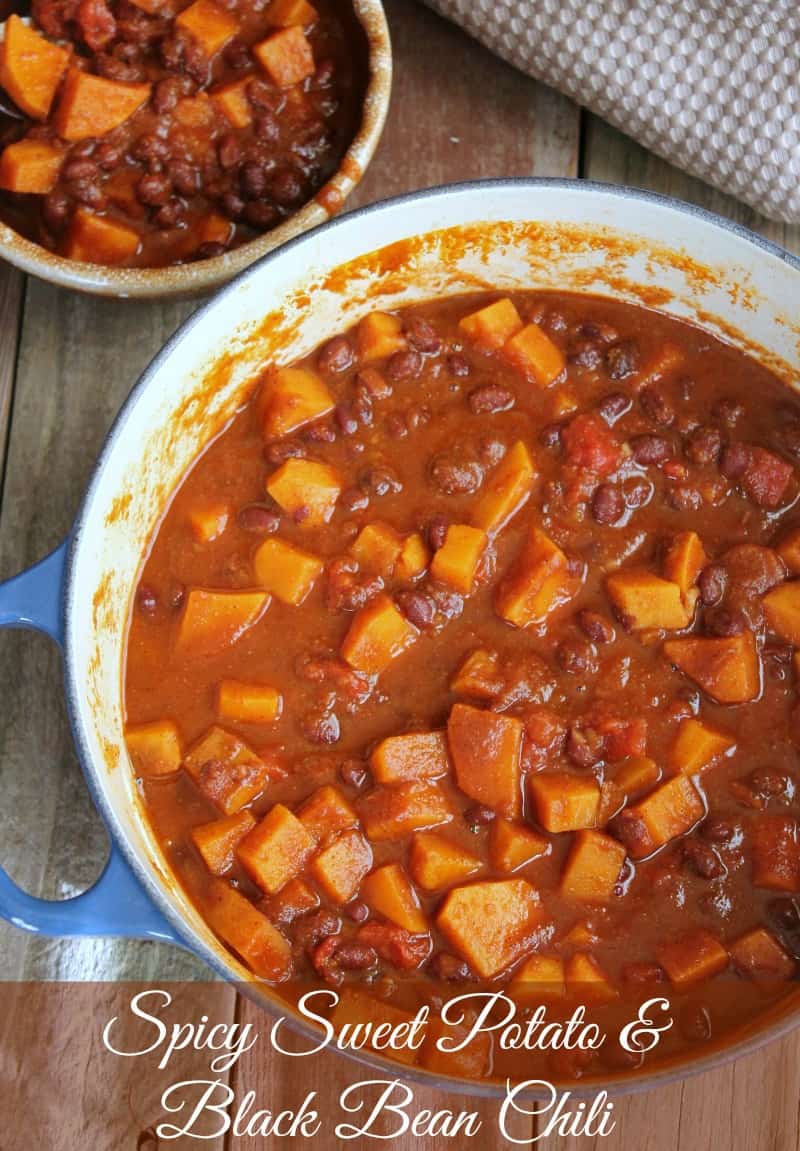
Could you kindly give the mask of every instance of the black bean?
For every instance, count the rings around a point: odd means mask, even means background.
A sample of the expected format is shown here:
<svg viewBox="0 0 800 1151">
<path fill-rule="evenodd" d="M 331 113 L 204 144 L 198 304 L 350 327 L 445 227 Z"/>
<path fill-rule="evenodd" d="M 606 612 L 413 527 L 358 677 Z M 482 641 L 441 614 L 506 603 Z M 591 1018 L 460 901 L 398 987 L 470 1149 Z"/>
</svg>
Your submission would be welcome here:
<svg viewBox="0 0 800 1151">
<path fill-rule="evenodd" d="M 623 393 L 617 392 L 608 394 L 600 400 L 597 406 L 598 413 L 611 426 L 632 408 L 632 400 Z"/>
<path fill-rule="evenodd" d="M 424 630 L 434 623 L 436 612 L 436 604 L 432 598 L 419 591 L 399 591 L 396 597 L 397 605 L 408 620 L 417 627 Z"/>
<path fill-rule="evenodd" d="M 623 516 L 626 509 L 624 497 L 620 488 L 613 484 L 605 483 L 598 486 L 592 498 L 592 515 L 598 523 L 612 525 L 618 522 Z"/>
<path fill-rule="evenodd" d="M 624 379 L 638 370 L 640 359 L 639 348 L 635 341 L 629 340 L 617 343 L 608 348 L 605 354 L 606 370 L 610 378 L 614 380 Z"/>
<path fill-rule="evenodd" d="M 639 402 L 643 412 L 650 421 L 660 426 L 669 426 L 675 421 L 675 410 L 671 403 L 659 388 L 651 386 L 644 388 L 639 397 Z"/>
<path fill-rule="evenodd" d="M 485 384 L 471 391 L 468 398 L 470 408 L 474 414 L 489 414 L 508 410 L 514 406 L 516 397 L 512 391 L 497 384 Z"/>
<path fill-rule="evenodd" d="M 332 373 L 340 373 L 349 369 L 355 361 L 355 352 L 352 345 L 346 336 L 340 335 L 328 341 L 321 349 L 317 358 L 318 367 L 324 371 Z"/>
<path fill-rule="evenodd" d="M 724 596 L 727 580 L 727 574 L 722 564 L 712 563 L 703 568 L 698 577 L 698 586 L 702 603 L 707 606 L 712 606 L 718 604 Z"/>
<path fill-rule="evenodd" d="M 661 464 L 670 457 L 672 450 L 671 444 L 664 437 L 653 434 L 642 434 L 632 438 L 630 445 L 634 460 L 641 465 L 645 466 Z"/>
</svg>

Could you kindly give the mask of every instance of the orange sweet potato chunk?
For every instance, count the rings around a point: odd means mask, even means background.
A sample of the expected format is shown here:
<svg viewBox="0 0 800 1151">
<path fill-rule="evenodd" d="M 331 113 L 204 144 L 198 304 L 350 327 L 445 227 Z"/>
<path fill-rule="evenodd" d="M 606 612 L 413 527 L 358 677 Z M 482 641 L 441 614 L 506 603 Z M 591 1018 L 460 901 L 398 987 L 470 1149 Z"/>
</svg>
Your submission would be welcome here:
<svg viewBox="0 0 800 1151">
<path fill-rule="evenodd" d="M 187 595 L 179 622 L 175 646 L 176 653 L 184 659 L 217 654 L 234 643 L 251 627 L 258 621 L 270 603 L 270 596 L 264 591 L 228 591 L 194 588 Z"/>
<path fill-rule="evenodd" d="M 390 525 L 377 521 L 364 526 L 350 547 L 350 551 L 362 570 L 390 578 L 404 547 L 403 537 Z"/>
<path fill-rule="evenodd" d="M 64 155 L 60 148 L 42 141 L 24 139 L 6 146 L 0 157 L 0 188 L 14 193 L 44 195 L 51 191 L 57 181 Z"/>
<path fill-rule="evenodd" d="M 213 726 L 190 748 L 183 760 L 183 767 L 204 795 L 226 814 L 232 814 L 244 807 L 260 794 L 277 771 L 274 764 L 268 764 L 238 737 L 218 726 Z"/>
<path fill-rule="evenodd" d="M 467 656 L 450 682 L 450 690 L 455 693 L 486 700 L 491 699 L 501 691 L 503 686 L 503 678 L 499 669 L 499 658 L 497 652 L 478 648 Z"/>
<path fill-rule="evenodd" d="M 288 459 L 267 479 L 266 490 L 276 503 L 298 523 L 308 527 L 316 527 L 328 522 L 333 514 L 341 489 L 339 477 L 335 469 L 324 463 L 303 459 Z"/>
<path fill-rule="evenodd" d="M 705 814 L 705 805 L 697 789 L 689 776 L 681 773 L 666 781 L 634 805 L 627 807 L 613 822 L 613 830 L 622 841 L 632 859 L 641 859 L 651 854 L 672 839 L 689 831 Z"/>
<path fill-rule="evenodd" d="M 212 542 L 221 536 L 227 526 L 230 514 L 228 505 L 216 502 L 199 505 L 191 509 L 188 517 L 191 530 L 198 543 L 204 544 Z"/>
<path fill-rule="evenodd" d="M 497 817 L 491 822 L 489 836 L 489 856 L 492 867 L 502 873 L 510 873 L 540 857 L 548 855 L 551 850 L 551 844 L 547 839 L 526 826 Z"/>
<path fill-rule="evenodd" d="M 369 838 L 374 842 L 401 839 L 416 831 L 433 827 L 450 821 L 454 817 L 445 794 L 434 782 L 422 780 L 389 787 L 377 787 L 357 803 L 357 811 Z"/>
<path fill-rule="evenodd" d="M 272 894 L 278 891 L 290 880 L 301 872 L 315 849 L 314 839 L 298 818 L 284 805 L 277 803 L 238 845 L 236 852 L 238 859 L 252 880 L 267 893 Z"/>
<path fill-rule="evenodd" d="M 365 1046 L 374 1053 L 384 1056 L 388 1054 L 396 1061 L 409 1065 L 416 1063 L 419 1051 L 403 1040 L 414 1018 L 412 1014 L 366 992 L 346 986 L 340 994 L 330 1019 L 334 1034 L 338 1035 L 345 1027 L 350 1035 L 361 1031 L 365 1037 Z M 391 1034 L 400 1037 L 396 1047 L 386 1045 Z"/>
<path fill-rule="evenodd" d="M 479 871 L 484 864 L 480 858 L 446 837 L 435 832 L 421 832 L 414 835 L 411 844 L 409 858 L 409 869 L 416 884 L 429 892 L 453 886 Z"/>
<path fill-rule="evenodd" d="M 717 938 L 704 929 L 692 929 L 680 938 L 662 945 L 658 953 L 658 959 L 672 983 L 679 987 L 684 987 L 708 980 L 727 967 L 729 959 L 728 953 Z"/>
<path fill-rule="evenodd" d="M 358 326 L 356 336 L 358 354 L 361 361 L 367 363 L 374 360 L 387 357 L 405 348 L 406 342 L 401 319 L 389 313 L 375 312 L 363 317 Z"/>
<path fill-rule="evenodd" d="M 267 440 L 281 438 L 291 434 L 307 424 L 324 416 L 334 409 L 334 400 L 322 379 L 309 369 L 289 368 L 276 369 L 268 373 L 261 387 L 258 399 L 258 407 L 261 414 L 262 433 Z"/>
<path fill-rule="evenodd" d="M 230 816 L 194 827 L 191 832 L 191 838 L 210 872 L 216 875 L 222 875 L 232 867 L 235 861 L 235 849 L 238 844 L 256 825 L 256 820 L 249 810 L 244 810 Z"/>
<path fill-rule="evenodd" d="M 454 889 L 446 897 L 437 916 L 437 926 L 449 943 L 482 979 L 492 979 L 514 963 L 532 949 L 536 931 L 543 926 L 547 918 L 536 891 L 526 880 L 519 878 L 497 881 L 480 881 Z"/>
<path fill-rule="evenodd" d="M 220 86 L 212 90 L 209 94 L 212 101 L 228 120 L 232 126 L 238 129 L 244 129 L 252 123 L 253 111 L 248 96 L 248 86 L 250 82 L 249 78 L 231 82 Z"/>
<path fill-rule="evenodd" d="M 256 975 L 272 982 L 279 982 L 288 977 L 292 967 L 291 948 L 289 942 L 272 923 L 253 906 L 246 897 L 222 880 L 217 878 L 202 896 L 201 904 L 211 928 L 240 956 Z"/>
<path fill-rule="evenodd" d="M 525 961 L 510 984 L 510 995 L 515 1001 L 523 1003 L 535 1003 L 541 1000 L 563 998 L 566 994 L 566 988 L 564 964 L 560 957 L 541 954 L 534 954 Z"/>
<path fill-rule="evenodd" d="M 370 873 L 364 880 L 361 886 L 360 896 L 375 912 L 413 934 L 421 934 L 428 931 L 428 921 L 421 907 L 418 896 L 402 866 L 397 863 L 389 863 Z"/>
<path fill-rule="evenodd" d="M 612 574 L 606 578 L 606 591 L 619 617 L 629 630 L 653 629 L 664 630 L 678 630 L 689 626 L 692 620 L 694 604 L 685 604 L 678 584 L 662 578 L 645 569 L 626 569 Z"/>
<path fill-rule="evenodd" d="M 795 960 L 789 955 L 773 934 L 762 927 L 754 929 L 739 937 L 730 947 L 730 955 L 736 969 L 754 981 L 760 983 L 767 983 L 786 980 L 793 978 L 796 968 Z"/>
<path fill-rule="evenodd" d="M 148 777 L 170 774 L 180 769 L 182 757 L 180 737 L 176 725 L 169 721 L 157 721 L 126 728 L 125 737 L 127 749 L 136 774 Z"/>
<path fill-rule="evenodd" d="M 267 591 L 272 593 L 282 602 L 291 606 L 298 606 L 304 602 L 323 570 L 324 564 L 318 557 L 293 546 L 276 537 L 269 537 L 260 545 L 255 554 L 253 563 L 256 582 Z"/>
<path fill-rule="evenodd" d="M 358 830 L 351 830 L 338 837 L 313 860 L 310 871 L 313 878 L 330 901 L 339 905 L 347 903 L 357 894 L 364 878 L 372 866 L 373 858 L 371 847 Z"/>
<path fill-rule="evenodd" d="M 446 774 L 449 767 L 448 746 L 444 731 L 414 732 L 386 738 L 377 745 L 370 756 L 370 764 L 375 782 L 382 784 L 394 784 L 413 780 L 438 778 Z"/>
<path fill-rule="evenodd" d="M 150 97 L 151 86 L 147 83 L 124 83 L 70 68 L 64 82 L 53 122 L 56 131 L 63 140 L 74 141 L 105 135 L 121 125 L 146 104 Z"/>
<path fill-rule="evenodd" d="M 141 246 L 141 236 L 135 229 L 107 216 L 102 216 L 80 207 L 73 215 L 63 247 L 63 253 L 68 259 L 108 266 L 124 264 L 138 254 Z"/>
<path fill-rule="evenodd" d="M 756 887 L 792 893 L 800 891 L 800 829 L 796 820 L 789 815 L 765 814 L 759 816 L 752 825 L 751 836 L 752 882 Z"/>
<path fill-rule="evenodd" d="M 561 893 L 568 898 L 585 902 L 602 903 L 610 900 L 626 857 L 626 850 L 617 840 L 601 832 L 593 830 L 584 830 L 576 833 L 571 849 L 564 866 L 561 881 Z"/>
<path fill-rule="evenodd" d="M 57 90 L 69 63 L 70 53 L 67 49 L 50 41 L 15 14 L 11 14 L 5 22 L 3 39 L 0 43 L 0 84 L 22 112 L 34 119 L 43 120 L 47 118 Z"/>
<path fill-rule="evenodd" d="M 796 527 L 789 530 L 781 539 L 776 550 L 791 574 L 796 575 L 800 574 L 800 527 Z"/>
<path fill-rule="evenodd" d="M 614 775 L 614 783 L 619 786 L 627 798 L 631 797 L 655 785 L 660 777 L 660 769 L 658 765 L 653 759 L 643 756 L 630 756 L 620 762 L 619 766 Z"/>
<path fill-rule="evenodd" d="M 396 578 L 401 581 L 411 581 L 422 575 L 427 569 L 430 559 L 430 552 L 420 532 L 414 532 L 406 537 L 396 564 L 394 573 Z"/>
<path fill-rule="evenodd" d="M 499 615 L 514 626 L 522 628 L 543 623 L 551 612 L 567 603 L 577 591 L 577 581 L 569 574 L 566 556 L 548 536 L 538 528 L 534 528 L 498 588 L 495 597 L 495 606 Z"/>
<path fill-rule="evenodd" d="M 521 441 L 517 441 L 493 470 L 476 505 L 472 518 L 473 525 L 491 535 L 501 530 L 526 502 L 532 489 L 535 477 L 534 465 L 526 445 Z"/>
<path fill-rule="evenodd" d="M 607 1002 L 617 997 L 618 992 L 611 980 L 593 955 L 583 952 L 577 952 L 566 961 L 565 974 L 568 991 L 577 998 L 585 1002 Z"/>
<path fill-rule="evenodd" d="M 189 33 L 208 58 L 214 56 L 239 30 L 239 23 L 232 14 L 213 0 L 195 0 L 176 17 L 175 24 Z"/>
<path fill-rule="evenodd" d="M 737 636 L 716 638 L 696 637 L 671 640 L 664 643 L 664 654 L 675 666 L 718 702 L 726 704 L 745 703 L 757 698 L 761 689 L 761 666 L 754 635 L 748 630 Z"/>
<path fill-rule="evenodd" d="M 496 350 L 500 348 L 524 326 L 512 301 L 508 299 L 500 299 L 461 319 L 459 326 L 475 343 L 488 349 Z"/>
<path fill-rule="evenodd" d="M 462 1042 L 467 1039 L 477 1017 L 475 1012 L 465 1011 L 464 1021 L 457 1024 L 446 1024 L 434 1014 L 427 1022 L 425 1032 L 425 1041 L 422 1047 L 420 1063 L 425 1069 L 436 1074 L 454 1076 L 474 1081 L 486 1076 L 490 1065 L 492 1042 L 491 1036 L 485 1033 L 473 1034 L 466 1045 L 457 1050 L 451 1050 L 451 1041 Z M 448 1042 L 443 1050 L 439 1045 L 441 1038 Z"/>
<path fill-rule="evenodd" d="M 268 20 L 270 24 L 281 27 L 287 27 L 293 25 L 298 25 L 307 27 L 315 23 L 318 18 L 318 11 L 306 0 L 272 0 L 266 14 Z"/>
<path fill-rule="evenodd" d="M 570 775 L 562 772 L 540 772 L 530 776 L 528 784 L 537 820 L 548 832 L 557 833 L 592 828 L 596 823 L 600 798 L 600 789 L 594 777 Z"/>
<path fill-rule="evenodd" d="M 294 878 L 284 885 L 276 895 L 266 898 L 262 906 L 269 918 L 277 924 L 290 923 L 300 916 L 319 907 L 321 901 L 319 895 L 314 891 L 302 880 L 298 878 Z"/>
<path fill-rule="evenodd" d="M 529 381 L 543 388 L 555 382 L 566 370 L 566 361 L 562 351 L 538 325 L 531 323 L 524 327 L 510 338 L 503 347 L 503 354 L 513 366 L 523 373 Z"/>
<path fill-rule="evenodd" d="M 766 595 L 762 602 L 767 623 L 772 632 L 779 638 L 800 647 L 800 579 L 777 586 Z"/>
<path fill-rule="evenodd" d="M 664 556 L 662 570 L 665 579 L 678 585 L 684 598 L 694 586 L 701 571 L 708 564 L 708 559 L 699 536 L 693 531 L 684 531 L 674 537 Z"/>
<path fill-rule="evenodd" d="M 381 592 L 357 613 L 342 643 L 341 652 L 342 658 L 354 669 L 370 675 L 379 675 L 391 662 L 405 651 L 419 637 L 418 629 L 406 619 L 389 596 Z"/>
<path fill-rule="evenodd" d="M 670 752 L 671 765 L 673 769 L 691 775 L 701 772 L 723 757 L 735 751 L 736 743 L 733 738 L 708 726 L 699 720 L 690 716 L 681 722 L 676 740 Z"/>
<path fill-rule="evenodd" d="M 468 595 L 474 588 L 476 572 L 488 542 L 487 535 L 482 529 L 460 524 L 453 524 L 448 527 L 444 543 L 435 553 L 432 560 L 430 571 L 433 578 L 447 584 L 463 595 Z"/>
<path fill-rule="evenodd" d="M 516 717 L 483 710 L 459 703 L 452 708 L 448 722 L 447 734 L 457 784 L 461 790 L 472 799 L 493 809 L 497 814 L 510 819 L 518 818 L 521 812 L 521 777 L 520 756 L 522 743 L 523 723 Z"/>
<path fill-rule="evenodd" d="M 217 715 L 220 720 L 237 723 L 254 724 L 266 724 L 275 722 L 281 715 L 283 704 L 282 694 L 273 687 L 264 684 L 246 683 L 231 679 L 223 679 L 219 684 L 217 690 Z"/>
<path fill-rule="evenodd" d="M 300 83 L 314 73 L 316 67 L 311 46 L 300 26 L 293 25 L 273 34 L 252 48 L 253 53 L 272 82 L 279 88 L 289 88 Z"/>
<path fill-rule="evenodd" d="M 297 811 L 297 816 L 317 844 L 324 847 L 342 832 L 358 826 L 358 818 L 354 809 L 338 789 L 331 785 L 324 785 L 312 794 Z"/>
</svg>

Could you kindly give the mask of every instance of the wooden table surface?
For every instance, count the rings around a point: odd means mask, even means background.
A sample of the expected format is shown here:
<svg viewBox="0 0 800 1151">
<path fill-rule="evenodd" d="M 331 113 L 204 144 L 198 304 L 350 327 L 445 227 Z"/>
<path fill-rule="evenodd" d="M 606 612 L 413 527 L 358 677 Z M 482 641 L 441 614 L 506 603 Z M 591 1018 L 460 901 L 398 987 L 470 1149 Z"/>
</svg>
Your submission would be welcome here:
<svg viewBox="0 0 800 1151">
<path fill-rule="evenodd" d="M 467 178 L 507 176 L 576 176 L 655 189 L 709 207 L 799 252 L 800 229 L 773 224 L 665 164 L 557 94 L 515 72 L 416 2 L 387 0 L 395 52 L 395 87 L 389 123 L 381 147 L 352 207 L 411 189 Z M 0 265 L 0 579 L 8 577 L 43 556 L 67 534 L 106 430 L 142 367 L 197 304 L 102 301 L 67 293 Z M 70 740 L 61 695 L 59 657 L 48 640 L 30 633 L 5 632 L 0 643 L 0 860 L 26 890 L 54 899 L 78 894 L 99 874 L 107 853 L 107 838 L 88 797 Z M 800 1146 L 800 1036 L 785 1040 L 721 1070 L 617 1103 L 617 1130 L 608 1139 L 543 1139 L 535 1146 L 588 1148 L 594 1141 L 611 1151 L 705 1151 L 723 1147 L 738 1151 L 785 1151 Z M 53 941 L 30 937 L 1 924 L 0 977 L 4 980 L 203 979 L 206 970 L 186 953 L 163 945 L 105 940 Z M 265 1056 L 263 1047 L 258 1064 L 241 1070 L 273 1104 L 299 1103 L 309 1086 L 334 1094 L 355 1077 L 352 1065 L 332 1056 L 313 1060 L 313 1067 Z M 453 1140 L 394 1139 L 397 1151 L 453 1145 Z M 115 1149 L 136 1148 L 140 1127 L 122 1127 L 113 1140 Z M 484 1137 L 468 1143 L 487 1151 L 507 1146 L 488 1123 Z M 252 1011 L 221 987 L 223 1010 L 244 1016 Z M 293 1139 L 234 1143 L 229 1146 L 293 1147 Z M 81 1145 L 62 1134 L 46 1145 L 69 1151 Z M 77 1060 L 91 1036 L 71 1036 L 71 1050 Z M 445 1106 L 446 1097 L 423 1091 L 419 1104 Z M 14 1019 L 0 1020 L 0 1046 L 13 1033 Z M 533 1129 L 526 1123 L 516 1137 L 529 1139 Z"/>
</svg>

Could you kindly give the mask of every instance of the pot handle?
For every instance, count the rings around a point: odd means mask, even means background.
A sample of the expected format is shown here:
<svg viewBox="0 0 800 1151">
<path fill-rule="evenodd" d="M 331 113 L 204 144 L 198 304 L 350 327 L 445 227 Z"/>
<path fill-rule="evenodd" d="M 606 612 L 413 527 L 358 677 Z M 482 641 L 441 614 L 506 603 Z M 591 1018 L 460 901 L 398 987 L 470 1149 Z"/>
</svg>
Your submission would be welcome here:
<svg viewBox="0 0 800 1151">
<path fill-rule="evenodd" d="M 0 867 L 0 918 L 21 929 L 50 936 L 65 937 L 106 935 L 130 938 L 163 940 L 186 946 L 144 892 L 119 851 L 112 842 L 110 858 L 95 885 L 79 896 L 63 901 L 52 901 L 31 896 L 16 885 Z M 34 566 L 0 585 L 0 627 L 35 629 L 47 635 L 63 648 L 64 634 L 63 603 L 64 571 L 69 540 L 65 540 L 60 547 Z"/>
</svg>

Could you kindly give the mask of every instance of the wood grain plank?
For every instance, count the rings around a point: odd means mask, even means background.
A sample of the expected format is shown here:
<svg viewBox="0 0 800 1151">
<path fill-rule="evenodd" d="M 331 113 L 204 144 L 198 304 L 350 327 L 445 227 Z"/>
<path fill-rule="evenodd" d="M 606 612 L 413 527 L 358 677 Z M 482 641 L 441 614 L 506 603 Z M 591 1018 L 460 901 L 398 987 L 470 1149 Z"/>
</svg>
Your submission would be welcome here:
<svg viewBox="0 0 800 1151">
<path fill-rule="evenodd" d="M 0 268 L 0 492 L 4 475 L 9 422 L 16 368 L 23 303 L 24 276 L 9 266 L 3 264 Z"/>
</svg>

